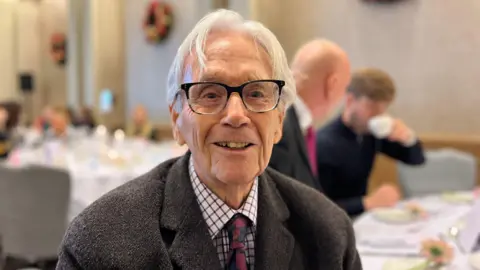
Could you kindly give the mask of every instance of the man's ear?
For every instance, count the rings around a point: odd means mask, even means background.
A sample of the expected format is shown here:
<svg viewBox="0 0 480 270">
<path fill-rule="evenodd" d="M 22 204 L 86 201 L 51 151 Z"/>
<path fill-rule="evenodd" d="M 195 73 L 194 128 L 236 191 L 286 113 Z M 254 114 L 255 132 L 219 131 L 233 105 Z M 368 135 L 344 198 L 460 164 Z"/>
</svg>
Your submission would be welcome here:
<svg viewBox="0 0 480 270">
<path fill-rule="evenodd" d="M 335 73 L 333 73 L 327 76 L 325 83 L 325 87 L 324 96 L 325 100 L 330 100 L 330 99 L 333 95 L 338 83 L 338 75 Z"/>
<path fill-rule="evenodd" d="M 276 144 L 281 140 L 283 133 L 283 125 L 285 113 L 284 107 L 283 109 L 282 107 L 280 111 L 279 109 L 278 120 L 279 121 L 274 134 L 274 143 Z"/>
<path fill-rule="evenodd" d="M 174 139 L 177 143 L 181 146 L 185 144 L 185 141 L 179 129 L 179 125 L 181 121 L 180 116 L 181 113 L 176 103 L 181 101 L 176 100 L 172 103 L 174 104 L 169 105 L 169 109 L 171 120 L 172 131 Z"/>
</svg>

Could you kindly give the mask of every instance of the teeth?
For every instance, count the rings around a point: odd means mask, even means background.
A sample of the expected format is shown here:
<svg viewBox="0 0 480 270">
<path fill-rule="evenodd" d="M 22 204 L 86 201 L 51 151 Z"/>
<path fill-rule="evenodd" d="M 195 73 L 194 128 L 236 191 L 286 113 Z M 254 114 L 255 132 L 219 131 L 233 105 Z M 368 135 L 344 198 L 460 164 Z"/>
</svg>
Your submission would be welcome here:
<svg viewBox="0 0 480 270">
<path fill-rule="evenodd" d="M 249 145 L 249 143 L 239 142 L 219 142 L 217 144 L 223 147 L 234 148 L 244 148 Z"/>
</svg>

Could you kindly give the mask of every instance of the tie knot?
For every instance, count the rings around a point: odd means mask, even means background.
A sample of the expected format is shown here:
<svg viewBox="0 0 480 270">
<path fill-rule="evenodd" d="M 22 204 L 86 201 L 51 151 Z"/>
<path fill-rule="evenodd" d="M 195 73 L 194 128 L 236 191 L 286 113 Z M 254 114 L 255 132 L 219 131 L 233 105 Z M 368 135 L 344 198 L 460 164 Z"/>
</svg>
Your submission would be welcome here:
<svg viewBox="0 0 480 270">
<path fill-rule="evenodd" d="M 306 130 L 306 136 L 309 137 L 313 137 L 314 133 L 314 128 L 311 126 L 309 126 Z"/>
<path fill-rule="evenodd" d="M 313 126 L 309 125 L 311 126 L 308 126 L 307 130 L 309 133 L 313 133 L 314 129 Z"/>
<path fill-rule="evenodd" d="M 231 246 L 233 249 L 238 248 L 243 248 L 245 244 L 243 244 L 245 240 L 246 230 L 249 225 L 249 219 L 243 215 L 241 214 L 235 214 L 230 220 L 227 225 L 227 227 L 229 238 L 231 242 Z"/>
</svg>

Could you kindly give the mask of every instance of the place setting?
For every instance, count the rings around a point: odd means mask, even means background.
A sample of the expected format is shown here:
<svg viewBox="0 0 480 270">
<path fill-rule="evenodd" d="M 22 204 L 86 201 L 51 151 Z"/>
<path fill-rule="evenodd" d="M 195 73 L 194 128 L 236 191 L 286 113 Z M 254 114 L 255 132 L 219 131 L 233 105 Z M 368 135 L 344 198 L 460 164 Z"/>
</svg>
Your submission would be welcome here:
<svg viewBox="0 0 480 270">
<path fill-rule="evenodd" d="M 475 249 L 477 250 L 466 255 L 462 254 L 453 244 L 441 239 L 427 239 L 422 242 L 420 250 L 417 257 L 412 256 L 408 257 L 388 259 L 383 265 L 382 270 L 480 270 L 480 249 Z"/>
<path fill-rule="evenodd" d="M 430 235 L 427 229 L 428 211 L 417 204 L 412 203 L 392 208 L 384 208 L 375 210 L 370 213 L 372 218 L 362 226 L 356 226 L 357 248 L 362 255 L 376 255 L 402 257 L 402 256 L 413 257 L 417 256 L 421 241 L 424 237 L 434 236 L 434 234 Z"/>
<path fill-rule="evenodd" d="M 380 208 L 372 211 L 372 217 L 376 220 L 384 223 L 391 224 L 410 224 L 414 222 L 423 221 L 429 218 L 431 214 L 433 214 L 436 212 L 430 211 L 417 202 L 409 202 L 404 204 L 397 207 L 391 208 Z"/>
<path fill-rule="evenodd" d="M 448 229 L 446 233 L 440 233 L 438 237 L 430 238 L 426 238 L 421 241 L 417 256 L 408 256 L 396 258 L 389 258 L 384 264 L 382 270 L 452 270 L 456 269 L 461 270 L 480 270 L 480 200 L 477 200 L 471 210 L 462 218 L 458 220 Z"/>
<path fill-rule="evenodd" d="M 396 207 L 384 208 L 379 208 L 371 211 L 371 216 L 375 221 L 386 224 L 395 225 L 406 225 L 424 222 L 429 222 L 433 219 L 445 218 L 452 219 L 458 219 L 466 213 L 471 207 L 477 198 L 477 194 L 470 192 L 453 191 L 437 195 L 426 196 L 421 198 L 409 200 L 399 203 Z"/>
</svg>

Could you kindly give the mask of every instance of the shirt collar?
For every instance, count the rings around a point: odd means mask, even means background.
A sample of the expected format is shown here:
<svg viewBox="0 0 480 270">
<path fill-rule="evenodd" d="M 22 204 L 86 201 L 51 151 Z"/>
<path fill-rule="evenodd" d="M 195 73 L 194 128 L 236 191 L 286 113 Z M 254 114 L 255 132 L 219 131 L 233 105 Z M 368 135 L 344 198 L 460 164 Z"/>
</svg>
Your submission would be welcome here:
<svg viewBox="0 0 480 270">
<path fill-rule="evenodd" d="M 308 128 L 312 126 L 313 122 L 313 119 L 311 111 L 309 109 L 300 97 L 297 96 L 297 98 L 293 104 L 293 106 L 296 112 L 299 122 L 300 127 L 303 133 L 305 133 Z"/>
<path fill-rule="evenodd" d="M 189 172 L 190 178 L 196 197 L 198 203 L 201 209 L 202 215 L 206 222 L 212 239 L 222 230 L 225 225 L 235 214 L 240 213 L 247 217 L 252 222 L 253 226 L 256 226 L 257 216 L 258 194 L 258 178 L 256 178 L 247 198 L 243 205 L 237 210 L 231 208 L 201 182 L 196 173 L 193 164 L 193 159 L 190 157 L 189 166 Z"/>
</svg>

